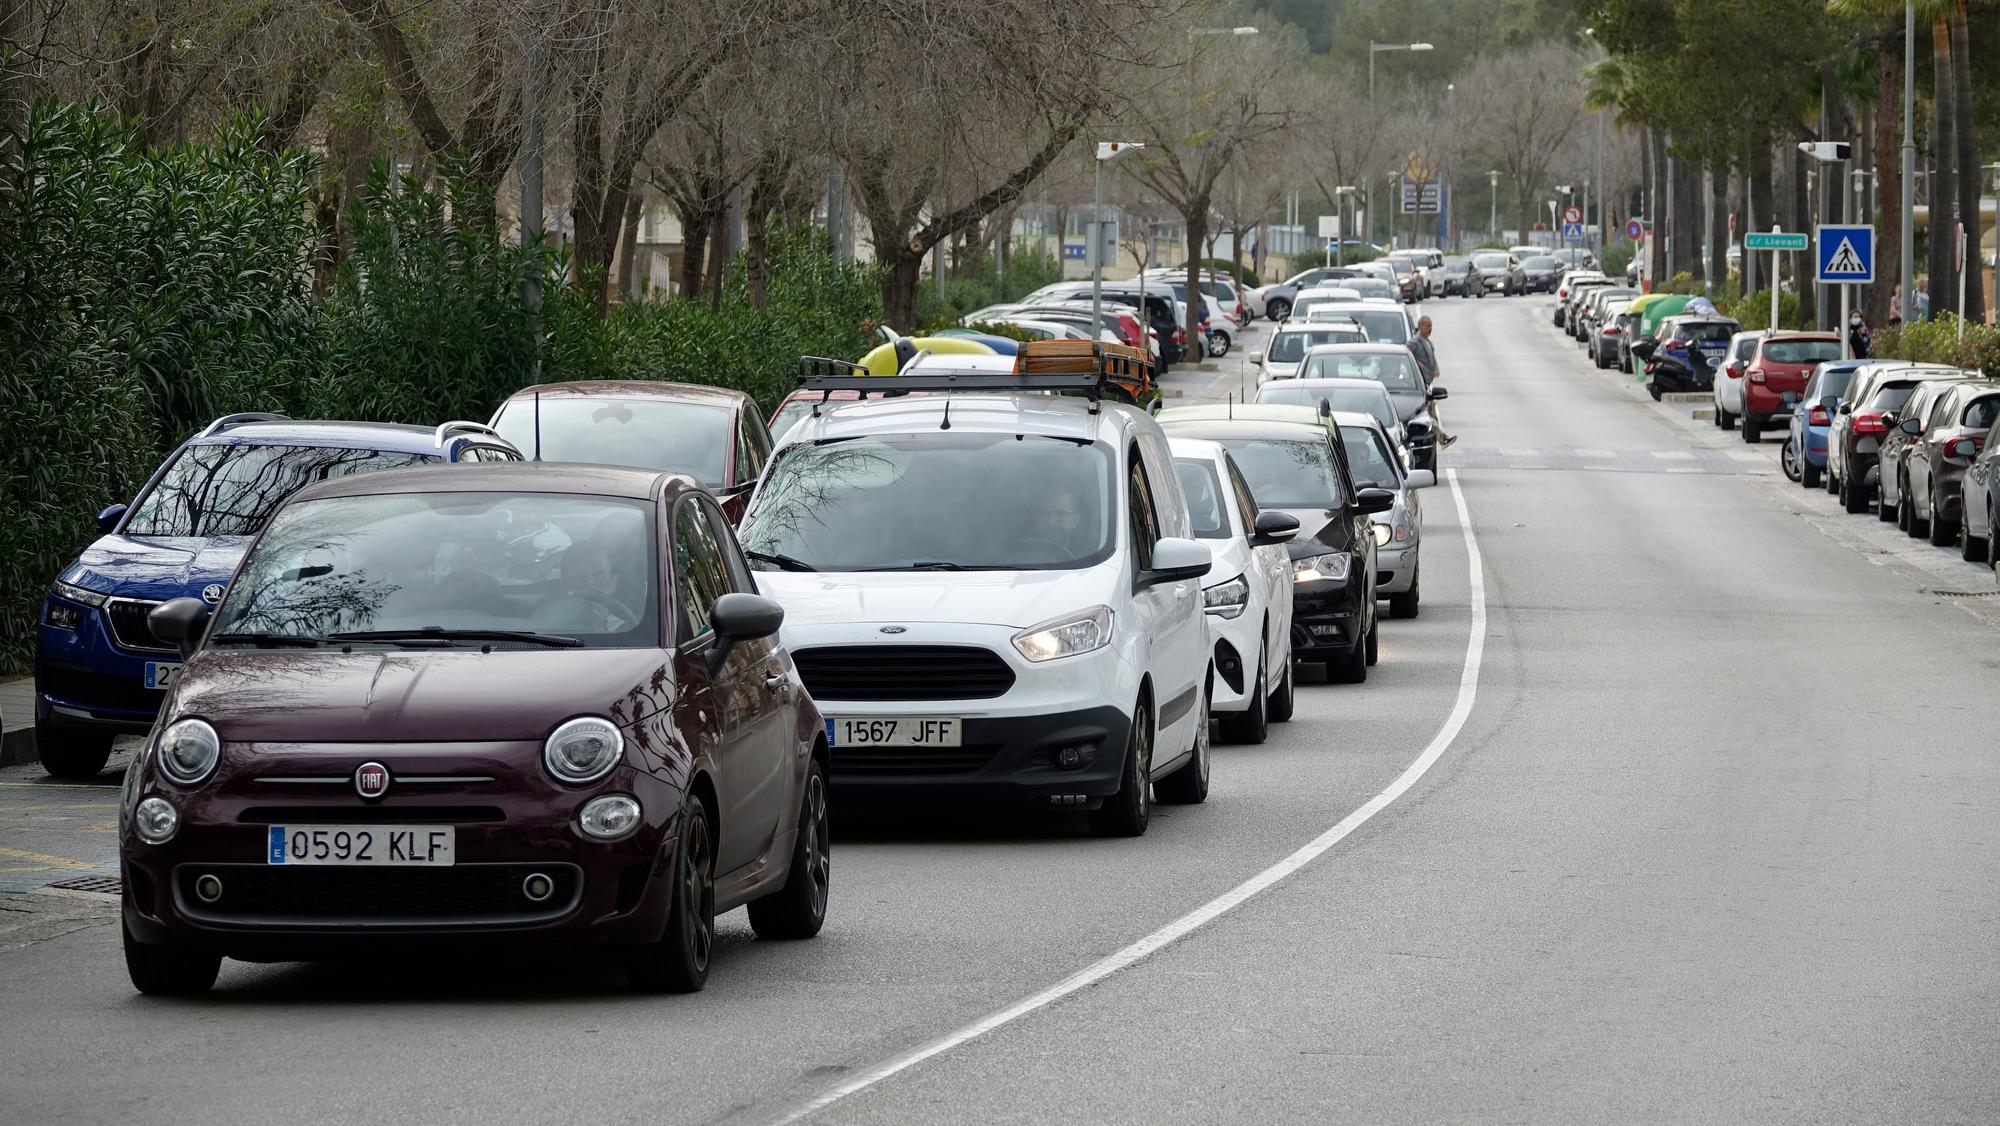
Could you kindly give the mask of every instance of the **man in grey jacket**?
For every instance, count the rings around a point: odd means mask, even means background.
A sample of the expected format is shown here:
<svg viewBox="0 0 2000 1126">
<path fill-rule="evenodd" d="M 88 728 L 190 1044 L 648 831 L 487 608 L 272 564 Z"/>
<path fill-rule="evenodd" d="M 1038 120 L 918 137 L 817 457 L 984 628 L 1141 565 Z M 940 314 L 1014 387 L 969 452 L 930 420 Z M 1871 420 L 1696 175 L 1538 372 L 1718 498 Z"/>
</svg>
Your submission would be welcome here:
<svg viewBox="0 0 2000 1126">
<path fill-rule="evenodd" d="M 1420 318 L 1417 328 L 1417 334 L 1411 341 L 1409 346 L 1415 358 L 1427 389 L 1436 382 L 1439 372 L 1435 350 L 1431 342 L 1432 320 L 1427 315 Z M 1456 437 L 1445 432 L 1435 404 L 1431 406 L 1431 415 L 1436 422 L 1440 446 L 1447 447 L 1456 442 Z"/>
</svg>

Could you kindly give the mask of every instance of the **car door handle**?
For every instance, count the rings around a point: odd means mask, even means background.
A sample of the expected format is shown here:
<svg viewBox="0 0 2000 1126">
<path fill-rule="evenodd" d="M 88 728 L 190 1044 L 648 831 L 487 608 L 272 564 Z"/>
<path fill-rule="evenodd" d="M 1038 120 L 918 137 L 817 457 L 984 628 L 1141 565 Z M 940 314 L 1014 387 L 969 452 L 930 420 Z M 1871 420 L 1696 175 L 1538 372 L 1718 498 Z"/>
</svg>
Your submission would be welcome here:
<svg viewBox="0 0 2000 1126">
<path fill-rule="evenodd" d="M 780 700 L 789 701 L 791 694 L 791 687 L 788 678 L 781 674 L 773 674 L 765 676 L 763 682 L 766 691 L 776 694 Z"/>
</svg>

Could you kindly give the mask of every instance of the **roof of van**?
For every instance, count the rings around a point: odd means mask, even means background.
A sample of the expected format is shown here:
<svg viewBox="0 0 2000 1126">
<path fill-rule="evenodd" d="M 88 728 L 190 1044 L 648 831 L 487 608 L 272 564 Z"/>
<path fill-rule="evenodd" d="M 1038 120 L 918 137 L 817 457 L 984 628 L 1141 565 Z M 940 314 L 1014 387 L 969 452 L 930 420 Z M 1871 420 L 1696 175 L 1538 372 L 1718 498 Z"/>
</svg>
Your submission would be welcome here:
<svg viewBox="0 0 2000 1126">
<path fill-rule="evenodd" d="M 886 434 L 901 434 L 943 429 L 947 410 L 951 432 L 1019 434 L 1089 441 L 1156 425 L 1150 415 L 1134 407 L 1106 399 L 1094 413 L 1088 400 L 1080 397 L 1025 393 L 995 394 L 955 392 L 951 393 L 830 403 L 795 423 L 779 444 L 783 446 Z"/>
</svg>

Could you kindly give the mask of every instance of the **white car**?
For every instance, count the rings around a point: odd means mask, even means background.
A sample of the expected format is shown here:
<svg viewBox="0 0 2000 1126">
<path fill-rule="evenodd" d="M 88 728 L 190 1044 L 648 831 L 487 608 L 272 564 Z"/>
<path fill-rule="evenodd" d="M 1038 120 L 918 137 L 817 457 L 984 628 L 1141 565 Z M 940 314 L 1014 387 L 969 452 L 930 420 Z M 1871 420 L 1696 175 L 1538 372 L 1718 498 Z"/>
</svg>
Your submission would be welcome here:
<svg viewBox="0 0 2000 1126">
<path fill-rule="evenodd" d="M 1215 560 L 1204 582 L 1203 601 L 1215 670 L 1211 704 L 1220 736 L 1230 742 L 1258 744 L 1266 740 L 1269 723 L 1288 721 L 1294 711 L 1290 629 L 1293 610 L 1292 568 L 1286 544 L 1299 532 L 1298 519 L 1284 512 L 1259 512 L 1239 469 L 1223 446 L 1207 439 L 1170 438 L 1170 447 L 1189 508 L 1194 538 L 1210 545 Z"/>
<path fill-rule="evenodd" d="M 1337 322 L 1284 322 L 1274 328 L 1263 352 L 1250 357 L 1251 362 L 1260 367 L 1260 381 L 1289 379 L 1295 376 L 1300 365 L 1311 348 L 1326 344 L 1366 342 L 1367 337 L 1361 326 L 1349 320 Z"/>
<path fill-rule="evenodd" d="M 740 534 L 762 592 L 786 607 L 783 637 L 826 721 L 834 789 L 877 796 L 1021 800 L 1047 807 L 1086 807 L 1095 833 L 1132 836 L 1146 831 L 1152 801 L 1200 803 L 1208 790 L 1211 664 L 1200 588 L 1214 557 L 1194 538 L 1165 434 L 1147 412 L 1118 403 L 1039 394 L 984 391 L 864 400 L 825 407 L 789 428 L 754 494 Z M 940 356 L 899 376 L 807 379 L 802 386 L 953 391 L 954 357 Z M 990 369 L 971 369 L 988 387 L 1008 381 Z M 1047 385 L 1047 378 L 1022 375 L 1015 386 Z"/>
<path fill-rule="evenodd" d="M 1755 354 L 1757 342 L 1768 333 L 1764 330 L 1748 330 L 1733 334 L 1722 356 L 1715 364 L 1712 383 L 1713 421 L 1717 429 L 1732 429 L 1743 412 L 1743 384 L 1750 360 Z"/>
<path fill-rule="evenodd" d="M 1383 301 L 1361 300 L 1348 302 L 1338 302 L 1319 307 L 1327 313 L 1345 316 L 1361 326 L 1371 343 L 1392 343 L 1406 345 L 1415 334 L 1413 313 L 1408 305 Z"/>
<path fill-rule="evenodd" d="M 1313 309 L 1340 303 L 1350 303 L 1362 300 L 1361 294 L 1353 289 L 1336 285 L 1323 285 L 1300 291 L 1288 315 L 1289 320 L 1305 319 Z"/>
<path fill-rule="evenodd" d="M 1420 490 L 1436 485 L 1434 470 L 1406 468 L 1390 438 L 1373 415 L 1335 410 L 1331 415 L 1338 427 L 1355 488 L 1381 488 L 1395 493 L 1397 502 L 1389 509 L 1372 515 L 1376 546 L 1377 596 L 1389 602 L 1389 617 L 1403 619 L 1418 617 L 1420 601 L 1420 557 L 1422 522 Z"/>
</svg>

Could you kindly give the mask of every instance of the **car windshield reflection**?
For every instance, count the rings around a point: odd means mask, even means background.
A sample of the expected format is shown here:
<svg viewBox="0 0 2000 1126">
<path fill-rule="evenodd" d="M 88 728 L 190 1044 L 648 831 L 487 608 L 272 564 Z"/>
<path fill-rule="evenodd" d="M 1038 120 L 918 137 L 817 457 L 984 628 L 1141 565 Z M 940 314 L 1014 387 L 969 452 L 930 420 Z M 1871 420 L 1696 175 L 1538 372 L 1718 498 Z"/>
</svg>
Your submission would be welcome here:
<svg viewBox="0 0 2000 1126">
<path fill-rule="evenodd" d="M 709 487 L 725 485 L 728 453 L 734 441 L 731 407 L 641 399 L 589 398 L 544 395 L 538 404 L 528 399 L 509 401 L 495 420 L 495 430 L 524 453 L 548 461 L 588 462 L 684 474 Z"/>
</svg>

